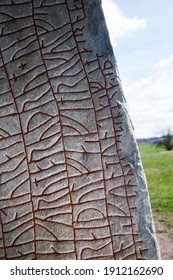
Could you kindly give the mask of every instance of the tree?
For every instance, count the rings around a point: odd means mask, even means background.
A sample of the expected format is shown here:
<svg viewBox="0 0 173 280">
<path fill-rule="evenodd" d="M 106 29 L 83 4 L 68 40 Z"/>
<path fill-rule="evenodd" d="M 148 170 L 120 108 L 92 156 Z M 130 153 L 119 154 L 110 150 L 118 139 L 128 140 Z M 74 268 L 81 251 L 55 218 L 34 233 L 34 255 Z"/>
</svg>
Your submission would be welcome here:
<svg viewBox="0 0 173 280">
<path fill-rule="evenodd" d="M 169 151 L 173 149 L 173 133 L 172 135 L 170 130 L 168 130 L 168 132 L 160 138 L 160 140 L 156 142 L 156 146 L 158 147 L 162 146 L 163 147 L 167 150 Z"/>
</svg>

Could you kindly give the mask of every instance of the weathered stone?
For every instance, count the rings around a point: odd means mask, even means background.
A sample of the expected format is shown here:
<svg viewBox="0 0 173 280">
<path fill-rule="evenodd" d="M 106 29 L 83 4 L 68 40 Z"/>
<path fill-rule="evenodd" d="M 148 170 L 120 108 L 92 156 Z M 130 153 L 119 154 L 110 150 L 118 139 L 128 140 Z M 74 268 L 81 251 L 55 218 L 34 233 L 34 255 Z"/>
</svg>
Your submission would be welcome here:
<svg viewBox="0 0 173 280">
<path fill-rule="evenodd" d="M 154 232 L 146 182 L 133 133 L 133 130 L 117 73 L 117 69 L 99 0 L 1 0 L 0 7 L 0 118 L 0 259 L 7 259 L 128 259 L 158 259 L 159 255 Z"/>
</svg>

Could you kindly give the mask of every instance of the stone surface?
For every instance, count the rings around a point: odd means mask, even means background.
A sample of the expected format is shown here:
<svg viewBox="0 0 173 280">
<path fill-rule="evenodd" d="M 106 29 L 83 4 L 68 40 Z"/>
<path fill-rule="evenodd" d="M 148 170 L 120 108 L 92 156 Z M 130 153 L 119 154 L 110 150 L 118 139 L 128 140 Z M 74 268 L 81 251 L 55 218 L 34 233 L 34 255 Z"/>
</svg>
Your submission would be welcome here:
<svg viewBox="0 0 173 280">
<path fill-rule="evenodd" d="M 159 255 L 154 230 L 146 182 L 135 140 L 133 134 L 133 130 L 117 72 L 117 68 L 99 0 L 0 0 L 0 146 L 0 259 L 7 259 L 132 259 L 158 259 Z"/>
</svg>

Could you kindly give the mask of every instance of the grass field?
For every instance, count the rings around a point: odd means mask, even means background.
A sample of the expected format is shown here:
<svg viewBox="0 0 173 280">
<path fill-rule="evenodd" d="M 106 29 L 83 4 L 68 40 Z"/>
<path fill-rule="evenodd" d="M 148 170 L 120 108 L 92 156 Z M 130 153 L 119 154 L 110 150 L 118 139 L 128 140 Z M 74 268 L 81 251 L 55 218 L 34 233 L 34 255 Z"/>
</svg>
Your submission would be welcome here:
<svg viewBox="0 0 173 280">
<path fill-rule="evenodd" d="M 153 215 L 157 220 L 161 219 L 161 222 L 165 222 L 167 226 L 173 228 L 173 151 L 167 151 L 162 148 L 158 148 L 151 144 L 140 144 L 139 147 L 140 152 L 143 165 L 147 180 L 150 197 L 151 204 L 153 213 Z"/>
</svg>

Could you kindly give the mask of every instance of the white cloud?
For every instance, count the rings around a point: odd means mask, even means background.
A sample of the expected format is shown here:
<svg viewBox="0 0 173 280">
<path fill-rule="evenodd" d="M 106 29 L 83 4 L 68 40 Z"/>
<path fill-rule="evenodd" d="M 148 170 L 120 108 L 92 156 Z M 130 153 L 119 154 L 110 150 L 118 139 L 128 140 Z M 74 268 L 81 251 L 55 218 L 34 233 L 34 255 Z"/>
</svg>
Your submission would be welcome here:
<svg viewBox="0 0 173 280">
<path fill-rule="evenodd" d="M 138 81 L 130 85 L 124 85 L 123 89 L 129 105 L 130 114 L 136 131 L 137 138 L 143 138 L 160 135 L 164 130 L 169 128 L 173 128 L 173 88 L 172 84 L 173 70 L 173 53 L 170 56 L 158 62 L 154 65 L 152 70 L 149 76 Z"/>
<path fill-rule="evenodd" d="M 172 64 L 173 58 L 173 54 L 172 54 L 167 58 L 165 58 L 161 60 L 154 64 L 154 68 L 159 69 L 164 68 L 170 64 L 171 62 Z"/>
<path fill-rule="evenodd" d="M 137 80 L 133 83 L 123 85 L 124 92 L 129 106 L 129 110 L 135 130 L 136 138 L 145 138 L 149 137 L 160 136 L 165 129 L 171 128 L 173 131 L 173 88 L 172 84 L 173 70 L 173 53 L 170 56 L 158 61 L 158 62 L 154 64 L 152 68 L 149 62 L 148 66 L 144 65 L 144 60 L 143 56 L 139 57 L 139 64 L 136 60 L 134 63 L 135 67 L 132 67 L 133 70 L 140 71 L 140 77 L 144 78 Z M 135 17 L 129 18 L 116 3 L 116 0 L 102 0 L 102 3 L 107 24 L 113 46 L 115 48 L 119 39 L 128 37 L 138 31 L 146 28 L 147 22 L 145 18 Z M 148 71 L 147 75 L 142 73 L 142 69 L 146 69 L 144 73 Z M 148 54 L 143 49 L 144 56 Z M 156 46 L 157 51 L 159 47 L 162 50 L 161 46 L 160 46 Z M 128 68 L 128 60 L 126 64 Z M 130 68 L 129 70 L 129 76 L 130 74 Z"/>
<path fill-rule="evenodd" d="M 117 43 L 117 39 L 121 38 L 126 37 L 137 31 L 141 29 L 145 29 L 147 25 L 146 20 L 147 19 L 141 19 L 136 17 L 130 18 L 126 16 L 120 8 L 115 2 L 114 0 L 102 0 L 102 5 L 104 12 L 108 28 L 113 46 L 114 47 L 116 47 Z"/>
</svg>

